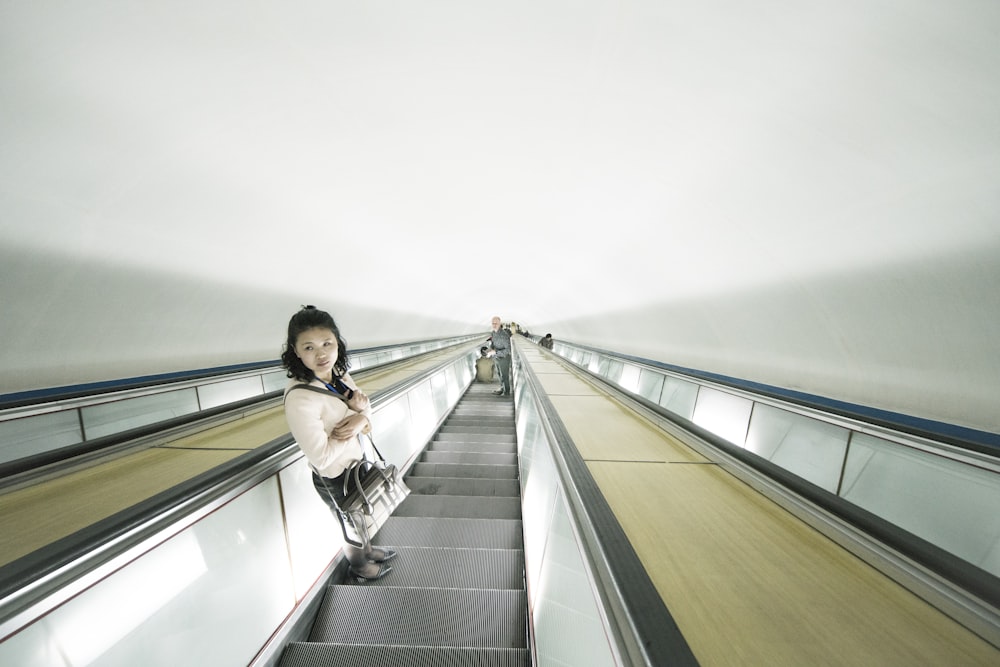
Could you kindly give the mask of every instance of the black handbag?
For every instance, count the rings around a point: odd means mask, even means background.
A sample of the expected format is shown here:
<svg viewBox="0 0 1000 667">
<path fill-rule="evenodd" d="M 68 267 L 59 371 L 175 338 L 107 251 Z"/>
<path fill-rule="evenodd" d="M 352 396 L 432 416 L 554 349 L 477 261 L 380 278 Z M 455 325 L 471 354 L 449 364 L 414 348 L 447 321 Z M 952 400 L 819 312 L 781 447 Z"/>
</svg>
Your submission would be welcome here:
<svg viewBox="0 0 1000 667">
<path fill-rule="evenodd" d="M 379 457 L 379 461 L 371 461 L 366 458 L 351 464 L 343 473 L 343 491 L 345 498 L 342 503 L 337 503 L 331 490 L 322 476 L 323 484 L 333 504 L 340 516 L 345 541 L 359 548 L 367 548 L 372 538 L 385 523 L 389 517 L 410 492 L 395 465 L 387 464 L 372 440 L 372 447 Z"/>
</svg>

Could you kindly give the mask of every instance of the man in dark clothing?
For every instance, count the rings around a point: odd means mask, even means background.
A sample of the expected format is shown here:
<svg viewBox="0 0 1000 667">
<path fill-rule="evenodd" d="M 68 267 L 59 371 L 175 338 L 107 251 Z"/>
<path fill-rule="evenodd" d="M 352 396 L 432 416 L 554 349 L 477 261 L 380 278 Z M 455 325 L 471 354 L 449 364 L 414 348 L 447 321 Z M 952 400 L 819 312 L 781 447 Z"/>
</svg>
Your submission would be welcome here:
<svg viewBox="0 0 1000 667">
<path fill-rule="evenodd" d="M 497 316 L 493 316 L 492 321 L 491 351 L 495 359 L 502 387 L 494 394 L 507 396 L 511 395 L 511 344 L 509 331 L 501 326 L 501 319 Z"/>
</svg>

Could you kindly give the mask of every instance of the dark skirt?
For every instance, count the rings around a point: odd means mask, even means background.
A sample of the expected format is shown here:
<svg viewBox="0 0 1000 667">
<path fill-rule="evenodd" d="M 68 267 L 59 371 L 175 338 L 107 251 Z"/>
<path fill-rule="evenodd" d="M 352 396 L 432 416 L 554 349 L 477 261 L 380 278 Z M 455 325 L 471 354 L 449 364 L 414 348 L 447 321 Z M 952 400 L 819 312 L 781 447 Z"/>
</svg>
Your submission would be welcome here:
<svg viewBox="0 0 1000 667">
<path fill-rule="evenodd" d="M 326 478 L 313 471 L 312 475 L 314 487 L 319 495 L 335 514 L 339 514 L 337 511 L 337 506 L 342 504 L 345 499 L 344 488 L 344 477 L 346 472 L 334 478 Z"/>
</svg>

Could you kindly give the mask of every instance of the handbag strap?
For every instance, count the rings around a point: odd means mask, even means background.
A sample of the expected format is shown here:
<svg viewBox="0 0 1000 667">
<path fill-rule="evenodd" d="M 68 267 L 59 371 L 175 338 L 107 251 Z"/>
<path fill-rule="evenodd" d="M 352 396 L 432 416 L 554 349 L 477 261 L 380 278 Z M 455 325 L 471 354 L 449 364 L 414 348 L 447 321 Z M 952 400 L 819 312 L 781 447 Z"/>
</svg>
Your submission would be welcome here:
<svg viewBox="0 0 1000 667">
<path fill-rule="evenodd" d="M 381 476 L 386 485 L 391 487 L 395 485 L 395 479 L 388 476 L 384 469 L 371 462 L 365 461 L 360 461 L 352 466 L 351 474 L 353 478 L 355 486 L 361 498 L 364 505 L 370 513 L 374 506 L 365 489 L 363 483 L 361 476 L 361 471 L 365 464 L 369 466 L 368 470 L 374 470 Z M 345 479 L 345 490 L 346 488 L 346 477 Z"/>
<path fill-rule="evenodd" d="M 341 400 L 346 404 L 348 402 L 348 398 L 339 393 L 334 392 L 323 388 L 317 387 L 304 383 L 300 383 L 291 386 L 286 390 L 285 395 L 287 398 L 288 393 L 296 389 L 303 389 L 323 394 L 329 396 L 333 396 Z"/>
</svg>

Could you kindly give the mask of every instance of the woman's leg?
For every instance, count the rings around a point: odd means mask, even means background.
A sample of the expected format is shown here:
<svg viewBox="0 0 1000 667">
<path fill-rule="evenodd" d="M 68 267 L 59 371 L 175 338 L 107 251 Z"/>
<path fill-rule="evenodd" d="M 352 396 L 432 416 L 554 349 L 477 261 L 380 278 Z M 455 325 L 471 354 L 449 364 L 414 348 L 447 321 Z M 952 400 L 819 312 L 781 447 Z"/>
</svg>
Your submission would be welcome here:
<svg viewBox="0 0 1000 667">
<path fill-rule="evenodd" d="M 357 546 L 345 540 L 344 547 L 345 556 L 350 564 L 350 570 L 354 575 L 372 579 L 378 578 L 391 571 L 391 566 L 381 564 L 396 555 L 393 550 L 372 548 L 365 530 L 357 531 L 352 525 L 345 525 L 345 519 L 338 509 L 339 504 L 344 502 L 342 478 L 323 478 L 313 472 L 313 481 L 316 491 L 341 523 L 345 536 L 352 533 L 358 535 L 363 546 Z"/>
</svg>

